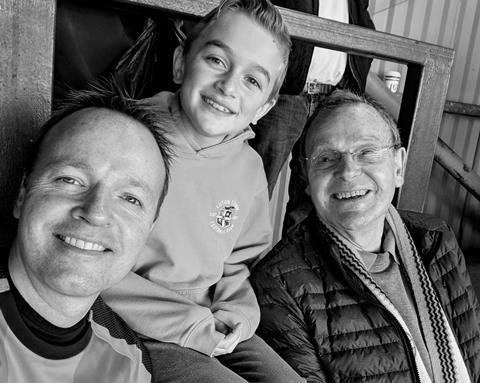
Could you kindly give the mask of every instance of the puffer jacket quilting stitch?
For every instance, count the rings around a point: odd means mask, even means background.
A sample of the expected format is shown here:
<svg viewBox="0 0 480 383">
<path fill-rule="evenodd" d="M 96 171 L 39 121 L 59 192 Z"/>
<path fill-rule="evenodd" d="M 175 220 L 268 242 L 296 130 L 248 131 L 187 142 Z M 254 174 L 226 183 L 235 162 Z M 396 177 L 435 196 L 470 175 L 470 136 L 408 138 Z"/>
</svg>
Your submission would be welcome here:
<svg viewBox="0 0 480 383">
<path fill-rule="evenodd" d="M 254 269 L 251 278 L 261 307 L 262 317 L 258 333 L 288 362 L 310 382 L 411 382 L 415 381 L 409 354 L 405 345 L 405 336 L 389 315 L 354 277 L 348 274 L 335 259 L 336 250 L 333 244 L 315 235 L 315 216 L 309 216 L 300 227 L 279 243 Z M 443 221 L 417 213 L 400 212 L 424 261 L 458 341 L 473 382 L 478 382 L 480 374 L 480 332 L 478 320 L 480 308 L 467 272 L 464 257 L 451 230 Z"/>
</svg>

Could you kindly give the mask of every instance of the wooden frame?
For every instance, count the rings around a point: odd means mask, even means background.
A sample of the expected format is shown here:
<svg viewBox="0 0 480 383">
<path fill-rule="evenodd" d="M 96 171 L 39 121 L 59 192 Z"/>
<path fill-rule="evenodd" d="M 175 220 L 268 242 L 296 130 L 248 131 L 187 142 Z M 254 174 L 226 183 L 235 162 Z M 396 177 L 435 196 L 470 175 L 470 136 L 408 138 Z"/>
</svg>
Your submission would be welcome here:
<svg viewBox="0 0 480 383">
<path fill-rule="evenodd" d="M 431 169 L 445 101 L 454 54 L 453 50 L 409 39 L 370 30 L 356 26 L 343 24 L 294 11 L 280 8 L 281 12 L 293 37 L 322 46 L 347 52 L 406 64 L 408 68 L 399 119 L 404 141 L 408 143 L 408 155 L 404 186 L 399 193 L 397 206 L 404 209 L 422 212 L 427 194 Z M 0 5 L 0 91 L 1 111 L 0 117 L 1 163 L 0 194 L 5 197 L 0 204 L 0 217 L 10 214 L 11 205 L 18 185 L 23 154 L 36 130 L 49 114 L 51 105 L 55 0 L 4 0 Z M 202 16 L 218 4 L 218 0 L 119 0 L 115 2 L 164 11 L 191 18 Z"/>
</svg>

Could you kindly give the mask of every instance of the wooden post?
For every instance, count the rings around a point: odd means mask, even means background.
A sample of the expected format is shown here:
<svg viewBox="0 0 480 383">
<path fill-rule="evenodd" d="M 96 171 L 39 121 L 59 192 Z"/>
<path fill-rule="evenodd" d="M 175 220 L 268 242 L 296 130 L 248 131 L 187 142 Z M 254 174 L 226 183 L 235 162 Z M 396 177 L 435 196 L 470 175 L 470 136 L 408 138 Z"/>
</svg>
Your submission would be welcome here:
<svg viewBox="0 0 480 383">
<path fill-rule="evenodd" d="M 40 125 L 49 115 L 51 110 L 55 11 L 56 7 L 56 0 L 0 0 L 0 190 L 0 242 L 10 226 L 12 206 L 19 186 L 25 154 Z"/>
</svg>

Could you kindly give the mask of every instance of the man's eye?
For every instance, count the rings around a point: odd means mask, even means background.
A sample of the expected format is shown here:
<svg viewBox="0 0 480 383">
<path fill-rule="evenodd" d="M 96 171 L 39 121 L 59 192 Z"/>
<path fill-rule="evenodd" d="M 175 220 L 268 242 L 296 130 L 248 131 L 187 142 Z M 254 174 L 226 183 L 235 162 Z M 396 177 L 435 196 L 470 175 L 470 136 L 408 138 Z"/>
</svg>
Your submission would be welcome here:
<svg viewBox="0 0 480 383">
<path fill-rule="evenodd" d="M 215 56 L 208 56 L 206 60 L 210 62 L 210 63 L 214 65 L 221 66 L 225 67 L 225 65 L 223 61 L 219 58 Z"/>
<path fill-rule="evenodd" d="M 124 196 L 123 199 L 129 203 L 137 206 L 142 207 L 142 203 L 136 198 L 132 196 L 128 195 Z"/>
<path fill-rule="evenodd" d="M 71 177 L 69 177 L 63 176 L 65 177 L 60 177 L 56 179 L 57 181 L 65 183 L 71 185 L 81 185 L 81 183 L 77 180 Z"/>
<path fill-rule="evenodd" d="M 377 148 L 372 148 L 374 147 L 370 148 L 367 148 L 363 149 L 358 152 L 358 157 L 361 159 L 372 159 L 377 157 L 381 154 Z"/>
<path fill-rule="evenodd" d="M 317 158 L 317 162 L 324 163 L 326 163 L 331 162 L 336 160 L 336 157 L 334 153 L 326 153 L 328 154 L 323 154 L 318 156 Z"/>
</svg>

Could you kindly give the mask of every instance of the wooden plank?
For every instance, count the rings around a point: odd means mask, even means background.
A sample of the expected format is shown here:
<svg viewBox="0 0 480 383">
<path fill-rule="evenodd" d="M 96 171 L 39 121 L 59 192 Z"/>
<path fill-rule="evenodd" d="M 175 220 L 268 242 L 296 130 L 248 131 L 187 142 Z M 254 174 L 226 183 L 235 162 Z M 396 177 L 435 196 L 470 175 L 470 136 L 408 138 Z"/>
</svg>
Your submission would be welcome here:
<svg viewBox="0 0 480 383">
<path fill-rule="evenodd" d="M 399 192 L 398 207 L 402 209 L 422 212 L 425 204 L 433 161 L 447 92 L 451 68 L 453 64 L 453 58 L 447 59 L 438 56 L 431 58 L 421 70 L 420 83 L 416 85 L 420 71 L 414 67 L 409 67 L 405 87 L 399 119 L 399 128 L 404 130 L 408 129 L 408 116 L 412 115 L 411 105 L 411 100 L 417 93 L 417 98 L 413 113 L 413 118 L 407 147 L 408 153 L 404 185 Z"/>
<path fill-rule="evenodd" d="M 476 118 L 480 117 L 480 105 L 464 103 L 451 101 L 446 100 L 444 111 L 446 113 L 460 115 L 470 117 L 476 117 Z"/>
<path fill-rule="evenodd" d="M 476 199 L 480 201 L 480 176 L 470 167 L 466 165 L 461 157 L 442 140 L 440 138 L 437 143 L 435 154 L 435 160 L 451 175 L 471 193 Z"/>
<path fill-rule="evenodd" d="M 56 0 L 0 0 L 0 144 L 0 210 L 0 223 L 2 227 L 0 231 L 0 237 L 5 232 L 4 228 L 11 220 L 12 205 L 17 192 L 23 165 L 24 155 L 40 125 L 50 115 L 51 107 L 53 56 L 54 22 Z"/>
<path fill-rule="evenodd" d="M 451 49 L 390 34 L 384 33 L 353 25 L 341 23 L 292 10 L 279 7 L 281 13 L 287 25 L 291 35 L 296 38 L 329 48 L 341 50 L 351 53 L 405 63 L 414 63 L 423 64 L 433 56 L 443 56 L 448 59 L 454 57 Z M 219 0 L 115 0 L 118 2 L 133 5 L 147 7 L 170 12 L 189 17 L 198 17 L 206 14 L 218 4 Z"/>
</svg>

